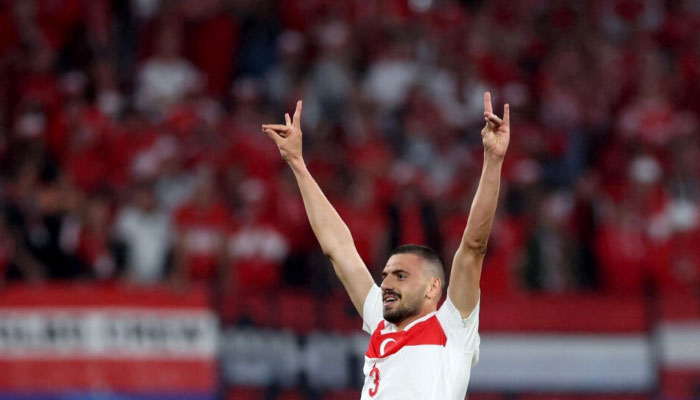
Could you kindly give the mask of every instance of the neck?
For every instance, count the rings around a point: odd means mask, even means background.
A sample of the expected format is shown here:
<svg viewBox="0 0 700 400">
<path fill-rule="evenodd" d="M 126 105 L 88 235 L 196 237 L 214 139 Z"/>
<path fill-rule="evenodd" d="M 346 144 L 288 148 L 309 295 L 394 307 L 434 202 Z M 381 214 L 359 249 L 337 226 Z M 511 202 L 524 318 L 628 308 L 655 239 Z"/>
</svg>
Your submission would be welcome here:
<svg viewBox="0 0 700 400">
<path fill-rule="evenodd" d="M 425 309 L 420 312 L 412 316 L 406 318 L 395 324 L 397 329 L 397 331 L 403 331 L 408 325 L 417 320 L 424 317 L 425 316 L 434 311 L 436 311 L 433 309 Z"/>
</svg>

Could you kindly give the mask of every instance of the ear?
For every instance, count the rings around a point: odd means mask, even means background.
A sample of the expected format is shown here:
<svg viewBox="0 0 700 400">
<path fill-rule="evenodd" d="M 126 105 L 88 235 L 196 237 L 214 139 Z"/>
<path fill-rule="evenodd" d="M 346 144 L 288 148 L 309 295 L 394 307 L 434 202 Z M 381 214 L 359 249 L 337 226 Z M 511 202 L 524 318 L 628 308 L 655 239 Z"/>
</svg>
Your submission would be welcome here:
<svg viewBox="0 0 700 400">
<path fill-rule="evenodd" d="M 441 295 L 441 288 L 442 290 L 440 278 L 436 277 L 431 277 L 430 281 L 426 295 L 429 299 L 435 299 L 439 300 L 439 299 Z"/>
</svg>

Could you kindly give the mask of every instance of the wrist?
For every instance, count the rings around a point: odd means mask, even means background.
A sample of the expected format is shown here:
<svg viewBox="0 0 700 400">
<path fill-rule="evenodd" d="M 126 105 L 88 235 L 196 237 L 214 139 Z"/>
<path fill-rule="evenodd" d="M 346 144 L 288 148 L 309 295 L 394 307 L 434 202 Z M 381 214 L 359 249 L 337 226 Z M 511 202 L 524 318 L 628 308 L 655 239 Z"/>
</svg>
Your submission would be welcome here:
<svg viewBox="0 0 700 400">
<path fill-rule="evenodd" d="M 485 151 L 484 154 L 484 163 L 494 164 L 498 164 L 498 165 L 502 164 L 504 159 L 505 155 L 498 155 Z"/>
<path fill-rule="evenodd" d="M 302 171 L 307 168 L 306 167 L 305 163 L 302 156 L 298 156 L 287 160 L 287 162 L 291 169 L 296 172 L 298 171 Z"/>
</svg>

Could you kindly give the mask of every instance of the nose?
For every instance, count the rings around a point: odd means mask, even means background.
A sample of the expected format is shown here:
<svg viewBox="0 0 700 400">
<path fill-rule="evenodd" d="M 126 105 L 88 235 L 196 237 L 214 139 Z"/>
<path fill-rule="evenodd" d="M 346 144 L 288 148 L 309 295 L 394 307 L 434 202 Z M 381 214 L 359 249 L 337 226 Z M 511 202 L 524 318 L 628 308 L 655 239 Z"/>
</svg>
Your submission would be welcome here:
<svg viewBox="0 0 700 400">
<path fill-rule="evenodd" d="M 389 289 L 393 289 L 393 285 L 391 283 L 390 279 L 390 275 L 387 275 L 382 281 L 380 287 L 382 291 Z"/>
</svg>

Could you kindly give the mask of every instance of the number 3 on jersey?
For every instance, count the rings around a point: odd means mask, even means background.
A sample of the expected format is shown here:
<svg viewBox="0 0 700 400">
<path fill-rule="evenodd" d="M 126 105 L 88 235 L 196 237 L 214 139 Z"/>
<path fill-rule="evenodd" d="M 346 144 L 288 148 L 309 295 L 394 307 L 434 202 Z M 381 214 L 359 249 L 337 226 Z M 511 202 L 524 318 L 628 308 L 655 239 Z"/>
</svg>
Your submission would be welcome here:
<svg viewBox="0 0 700 400">
<path fill-rule="evenodd" d="M 370 387 L 368 392 L 370 396 L 370 397 L 374 397 L 377 393 L 380 379 L 380 374 L 378 369 L 375 363 L 370 371 L 369 376 L 369 377 L 375 379 L 373 380 L 374 386 L 375 387 Z"/>
</svg>

